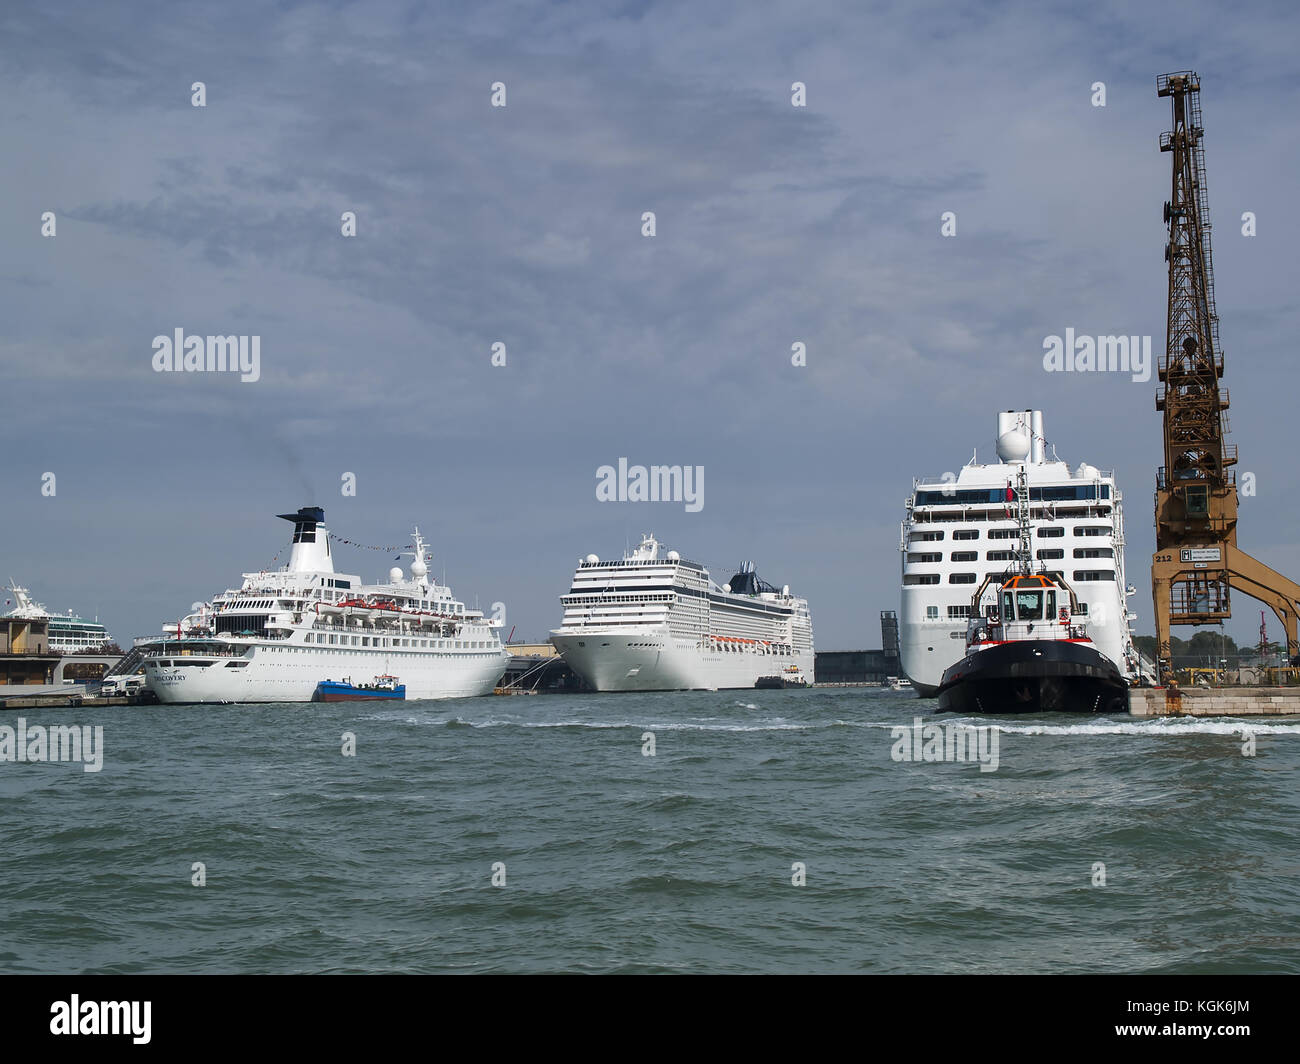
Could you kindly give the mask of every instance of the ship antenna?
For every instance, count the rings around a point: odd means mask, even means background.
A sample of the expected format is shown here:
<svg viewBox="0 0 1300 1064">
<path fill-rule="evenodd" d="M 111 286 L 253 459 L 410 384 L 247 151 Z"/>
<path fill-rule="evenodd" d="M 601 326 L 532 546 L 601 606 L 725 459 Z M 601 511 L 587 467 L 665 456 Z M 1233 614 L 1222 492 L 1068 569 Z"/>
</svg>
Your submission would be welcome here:
<svg viewBox="0 0 1300 1064">
<path fill-rule="evenodd" d="M 1029 576 L 1033 572 L 1029 494 L 1025 466 L 1022 462 L 1017 476 L 1015 489 L 1017 526 L 1018 531 L 1017 568 L 1020 574 Z"/>
</svg>

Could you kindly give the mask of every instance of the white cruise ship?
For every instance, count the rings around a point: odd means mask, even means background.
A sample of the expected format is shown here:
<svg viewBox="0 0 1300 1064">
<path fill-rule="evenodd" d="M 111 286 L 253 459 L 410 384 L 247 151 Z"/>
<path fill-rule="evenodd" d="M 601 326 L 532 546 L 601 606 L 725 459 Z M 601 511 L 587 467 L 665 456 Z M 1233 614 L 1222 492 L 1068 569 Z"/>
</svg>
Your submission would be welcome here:
<svg viewBox="0 0 1300 1064">
<path fill-rule="evenodd" d="M 1001 576 L 1014 563 L 1018 533 L 1012 484 L 1022 465 L 1026 473 L 1033 532 L 1033 557 L 1049 571 L 1059 572 L 1076 591 L 1090 636 L 1100 652 L 1113 661 L 1126 679 L 1137 676 L 1140 663 L 1132 642 L 1128 597 L 1136 592 L 1125 579 L 1122 497 L 1111 474 L 1083 462 L 1073 470 L 1053 453 L 1048 460 L 1040 410 L 1000 412 L 997 418 L 997 463 L 979 464 L 975 455 L 958 475 L 914 481 L 901 534 L 902 578 L 899 632 L 901 666 L 921 696 L 934 696 L 945 670 L 963 657 L 972 594 L 987 575 Z M 996 605 L 996 582 L 987 600 Z"/>
<path fill-rule="evenodd" d="M 75 615 L 70 610 L 67 614 L 49 613 L 44 606 L 31 599 L 29 590 L 10 581 L 9 589 L 13 596 L 14 607 L 6 616 L 30 619 L 48 619 L 48 643 L 50 651 L 65 654 L 74 654 L 97 650 L 113 642 L 104 625 L 96 620 L 90 621 Z"/>
<path fill-rule="evenodd" d="M 594 553 L 579 563 L 570 590 L 562 598 L 564 612 L 561 627 L 551 633 L 551 641 L 569 666 L 597 691 L 753 688 L 760 678 L 797 675 L 812 678 L 814 664 L 813 633 L 807 601 L 761 581 L 749 562 L 722 588 L 713 583 L 706 568 L 669 550 L 664 556 L 652 534 L 620 561 L 601 561 Z"/>
<path fill-rule="evenodd" d="M 283 569 L 244 574 L 242 585 L 219 595 L 164 631 L 176 635 L 142 647 L 145 683 L 163 703 L 310 702 L 322 680 L 366 682 L 377 676 L 392 676 L 405 686 L 408 699 L 429 699 L 490 694 L 510 659 L 498 636 L 499 624 L 455 599 L 450 589 L 429 580 L 424 541 L 415 530 L 408 578 L 397 566 L 390 570 L 388 583 L 365 585 L 358 576 L 336 573 L 322 508 L 304 507 L 295 514 L 278 515 L 294 525 L 291 556 Z"/>
</svg>

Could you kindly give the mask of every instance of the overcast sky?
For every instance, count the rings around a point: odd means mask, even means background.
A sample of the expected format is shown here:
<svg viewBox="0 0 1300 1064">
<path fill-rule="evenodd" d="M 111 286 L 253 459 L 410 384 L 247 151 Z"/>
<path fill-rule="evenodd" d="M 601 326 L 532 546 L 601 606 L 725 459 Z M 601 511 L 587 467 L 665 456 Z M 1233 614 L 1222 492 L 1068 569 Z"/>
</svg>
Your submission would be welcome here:
<svg viewBox="0 0 1300 1064">
<path fill-rule="evenodd" d="M 1169 156 L 1157 150 L 1170 105 L 1155 96 L 1156 75 L 1190 67 L 1201 74 L 1209 192 L 1232 435 L 1258 494 L 1242 500 L 1239 545 L 1295 578 L 1300 572 L 1294 421 L 1298 378 L 1294 193 L 1300 158 L 1295 49 L 1300 23 L 1292 4 L 1036 4 L 584 3 L 136 4 L 7 2 L 0 11 L 0 394 L 3 398 L 0 567 L 51 608 L 98 615 L 124 645 L 272 561 L 291 529 L 273 515 L 319 504 L 336 534 L 368 544 L 406 543 L 414 523 L 432 538 L 433 571 L 470 603 L 504 602 L 517 637 L 545 638 L 580 554 L 618 555 L 645 530 L 726 578 L 742 559 L 809 598 L 819 649 L 879 647 L 879 610 L 898 607 L 899 525 L 914 476 L 958 470 L 975 448 L 990 461 L 998 409 L 1040 407 L 1060 457 L 1115 470 L 1125 499 L 1137 632 L 1153 632 L 1149 584 L 1154 476 L 1163 459 L 1155 380 L 1044 372 L 1043 337 L 1062 333 L 1147 335 L 1163 350 L 1166 284 L 1161 204 L 1169 195 Z M 153 371 L 153 337 L 175 332 L 260 336 L 260 377 Z M 597 502 L 596 469 L 619 461 L 704 466 L 704 505 Z M 393 556 L 340 549 L 337 568 L 377 579 Z M 1259 605 L 1239 595 L 1229 633 L 1254 641 Z M 957 236 L 941 236 L 942 212 L 956 212 Z M 1257 236 L 1241 236 L 1242 212 L 1256 212 Z M 805 82 L 807 107 L 791 106 L 792 82 Z M 357 236 L 341 235 L 342 212 L 356 212 Z M 792 343 L 806 344 L 807 366 L 791 366 Z M 491 106 L 492 83 L 505 83 L 506 107 Z M 656 236 L 641 235 L 644 211 L 656 213 Z M 56 237 L 41 236 L 45 211 L 56 215 Z M 202 81 L 207 106 L 192 107 L 192 83 Z M 356 497 L 340 494 L 345 472 L 356 474 Z M 506 344 L 506 366 L 491 365 L 493 343 Z M 43 473 L 56 473 L 56 495 L 42 496 Z"/>
</svg>

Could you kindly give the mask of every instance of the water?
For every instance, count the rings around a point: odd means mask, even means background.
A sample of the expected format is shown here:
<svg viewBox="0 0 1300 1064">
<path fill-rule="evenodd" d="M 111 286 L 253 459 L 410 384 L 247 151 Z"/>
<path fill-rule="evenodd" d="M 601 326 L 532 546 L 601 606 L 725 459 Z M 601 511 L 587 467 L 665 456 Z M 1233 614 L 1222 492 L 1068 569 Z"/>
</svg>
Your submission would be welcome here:
<svg viewBox="0 0 1300 1064">
<path fill-rule="evenodd" d="M 1204 972 L 1300 971 L 1300 724 L 1255 722 L 1256 757 L 1243 756 L 1242 721 L 1001 718 L 998 735 L 999 766 L 893 761 L 891 729 L 934 707 L 907 694 L 869 688 L 639 695 L 544 696 L 388 704 L 91 708 L 0 713 L 0 722 L 103 724 L 104 767 L 0 762 L 0 970 L 12 972 Z M 343 732 L 356 733 L 356 757 L 341 756 Z M 192 886 L 194 861 L 206 865 L 206 886 Z M 806 864 L 806 886 L 792 886 L 795 862 Z M 505 887 L 492 887 L 494 863 L 505 863 Z M 654 732 L 656 756 L 642 756 L 645 731 Z M 1093 886 L 1096 862 L 1105 863 L 1105 886 Z"/>
</svg>

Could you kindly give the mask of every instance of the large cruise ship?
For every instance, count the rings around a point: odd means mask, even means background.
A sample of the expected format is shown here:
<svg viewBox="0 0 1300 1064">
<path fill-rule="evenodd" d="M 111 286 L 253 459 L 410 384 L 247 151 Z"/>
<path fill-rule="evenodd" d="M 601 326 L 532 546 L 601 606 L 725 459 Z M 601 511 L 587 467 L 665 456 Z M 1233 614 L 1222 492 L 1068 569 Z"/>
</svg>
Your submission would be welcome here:
<svg viewBox="0 0 1300 1064">
<path fill-rule="evenodd" d="M 51 651 L 66 654 L 75 654 L 98 650 L 113 643 L 104 625 L 96 620 L 87 620 L 69 611 L 65 614 L 49 613 L 44 606 L 32 600 L 29 590 L 10 581 L 9 589 L 13 596 L 14 608 L 5 615 L 19 618 L 48 620 L 48 643 Z"/>
<path fill-rule="evenodd" d="M 1092 640 L 1127 680 L 1137 676 L 1141 664 L 1132 642 L 1128 597 L 1136 592 L 1125 579 L 1122 498 L 1112 475 L 1084 462 L 1073 470 L 1053 452 L 1048 460 L 1041 410 L 999 412 L 997 423 L 997 463 L 979 464 L 975 454 L 957 475 L 914 481 L 901 531 L 902 579 L 899 630 L 901 666 L 921 696 L 935 695 L 945 670 L 963 657 L 972 593 L 987 576 L 1001 577 L 1015 561 L 1018 534 L 1013 483 L 1022 466 L 1026 474 L 1033 531 L 1033 557 L 1049 571 L 1058 572 L 1074 588 Z M 987 600 L 996 606 L 996 583 Z"/>
<path fill-rule="evenodd" d="M 396 676 L 412 700 L 490 694 L 510 659 L 498 636 L 499 623 L 457 601 L 449 588 L 429 580 L 424 541 L 415 529 L 408 576 L 393 566 L 387 583 L 366 585 L 358 576 L 336 573 L 322 508 L 306 506 L 294 514 L 278 515 L 294 525 L 289 562 L 283 569 L 244 574 L 242 585 L 218 595 L 166 630 L 176 636 L 139 647 L 146 684 L 163 703 L 311 702 L 321 680 L 367 682 L 376 676 Z"/>
<path fill-rule="evenodd" d="M 648 535 L 620 561 L 601 561 L 594 553 L 579 563 L 570 590 L 562 598 L 564 613 L 561 626 L 550 638 L 569 666 L 597 691 L 753 688 L 760 678 L 801 676 L 811 681 L 814 663 L 813 634 L 807 602 L 760 580 L 749 562 L 724 587 L 714 584 L 704 566 L 670 551 L 663 555 L 653 535 Z"/>
</svg>

